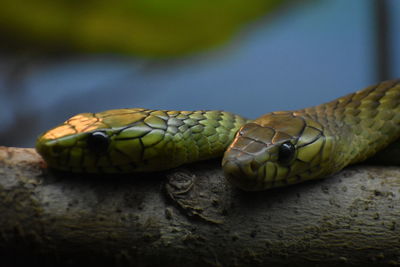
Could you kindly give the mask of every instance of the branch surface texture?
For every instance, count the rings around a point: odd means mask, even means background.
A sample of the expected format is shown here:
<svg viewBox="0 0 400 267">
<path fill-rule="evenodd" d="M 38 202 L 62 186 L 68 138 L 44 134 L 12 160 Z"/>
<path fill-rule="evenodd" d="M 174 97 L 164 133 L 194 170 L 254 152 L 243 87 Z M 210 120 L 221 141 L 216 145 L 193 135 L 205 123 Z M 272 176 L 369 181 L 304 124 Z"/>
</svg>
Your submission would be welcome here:
<svg viewBox="0 0 400 267">
<path fill-rule="evenodd" d="M 400 265 L 400 167 L 358 165 L 348 168 L 329 178 L 288 187 L 260 192 L 244 192 L 234 188 L 225 181 L 218 160 L 197 163 L 167 172 L 125 175 L 80 175 L 49 171 L 40 157 L 33 149 L 23 148 L 0 147 L 0 256 L 4 266 L 24 266 L 35 263 L 44 266 L 76 266 L 84 264 L 99 266 L 316 266 Z"/>
</svg>

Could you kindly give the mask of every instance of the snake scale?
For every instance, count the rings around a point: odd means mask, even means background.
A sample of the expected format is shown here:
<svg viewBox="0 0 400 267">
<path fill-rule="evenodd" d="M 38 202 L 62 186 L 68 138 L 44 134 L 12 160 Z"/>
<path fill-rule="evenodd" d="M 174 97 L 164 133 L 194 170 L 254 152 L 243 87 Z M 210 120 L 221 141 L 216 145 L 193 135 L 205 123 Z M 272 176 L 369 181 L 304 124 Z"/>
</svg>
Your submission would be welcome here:
<svg viewBox="0 0 400 267">
<path fill-rule="evenodd" d="M 326 176 L 336 172 L 347 166 L 364 160 L 381 150 L 400 137 L 400 80 L 393 80 L 380 83 L 321 105 L 294 111 L 282 111 L 268 113 L 254 120 L 248 120 L 240 116 L 224 111 L 175 111 L 142 109 L 140 108 L 111 110 L 98 113 L 81 113 L 69 119 L 59 126 L 44 133 L 37 139 L 36 148 L 51 168 L 67 171 L 95 173 L 122 173 L 158 171 L 176 167 L 186 163 L 223 156 L 222 164 L 227 181 L 244 190 L 254 191 L 289 185 Z"/>
</svg>

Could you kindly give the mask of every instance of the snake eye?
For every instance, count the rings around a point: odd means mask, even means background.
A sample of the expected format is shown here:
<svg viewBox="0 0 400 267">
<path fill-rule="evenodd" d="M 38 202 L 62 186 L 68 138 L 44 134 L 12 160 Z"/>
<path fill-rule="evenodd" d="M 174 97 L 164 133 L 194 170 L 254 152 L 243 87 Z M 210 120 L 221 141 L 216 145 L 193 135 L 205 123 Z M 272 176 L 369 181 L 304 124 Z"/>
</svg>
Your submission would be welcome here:
<svg viewBox="0 0 400 267">
<path fill-rule="evenodd" d="M 290 141 L 286 141 L 279 146 L 278 158 L 278 162 L 282 164 L 288 164 L 291 162 L 295 155 L 295 147 Z"/>
<path fill-rule="evenodd" d="M 102 153 L 107 151 L 109 145 L 110 139 L 109 141 L 109 137 L 105 132 L 101 131 L 97 131 L 92 133 L 88 136 L 87 143 L 88 149 L 96 153 Z"/>
</svg>

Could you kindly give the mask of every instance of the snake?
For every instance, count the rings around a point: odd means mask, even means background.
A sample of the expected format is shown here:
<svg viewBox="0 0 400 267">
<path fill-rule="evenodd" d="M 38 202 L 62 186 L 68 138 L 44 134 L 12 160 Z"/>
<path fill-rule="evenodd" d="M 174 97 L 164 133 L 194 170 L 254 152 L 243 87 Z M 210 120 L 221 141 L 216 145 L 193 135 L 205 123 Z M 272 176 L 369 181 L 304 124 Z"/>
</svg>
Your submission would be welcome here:
<svg viewBox="0 0 400 267">
<path fill-rule="evenodd" d="M 63 123 L 39 136 L 36 143 L 36 149 L 50 168 L 77 173 L 128 173 L 161 171 L 173 168 L 189 163 L 213 158 L 222 157 L 222 166 L 224 175 L 229 182 L 240 189 L 248 191 L 258 191 L 295 184 L 328 176 L 341 170 L 346 166 L 363 161 L 388 147 L 400 137 L 400 79 L 385 81 L 320 105 L 292 111 L 277 111 L 268 113 L 254 120 L 250 120 L 230 112 L 213 110 L 186 111 L 164 110 L 155 110 L 140 108 L 115 109 L 96 113 L 81 113 L 70 118 Z"/>
</svg>

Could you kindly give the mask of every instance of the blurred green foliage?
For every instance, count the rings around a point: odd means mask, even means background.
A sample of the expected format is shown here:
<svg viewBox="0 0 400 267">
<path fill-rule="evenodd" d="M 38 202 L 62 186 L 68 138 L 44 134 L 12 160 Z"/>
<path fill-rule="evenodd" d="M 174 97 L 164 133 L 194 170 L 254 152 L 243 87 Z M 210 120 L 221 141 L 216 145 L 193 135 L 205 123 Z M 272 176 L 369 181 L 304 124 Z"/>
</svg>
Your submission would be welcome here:
<svg viewBox="0 0 400 267">
<path fill-rule="evenodd" d="M 45 50 L 70 50 L 90 52 L 114 52 L 154 56 L 165 56 L 178 55 L 204 49 L 221 43 L 227 40 L 245 23 L 272 11 L 286 0 L 119 0 L 115 1 L 97 0 L 37 0 L 33 1 L 25 0 L 2 0 L 0 6 L 0 34 L 2 39 L 1 43 L 12 48 L 19 47 L 26 47 Z"/>
</svg>

